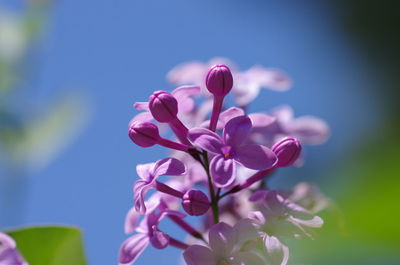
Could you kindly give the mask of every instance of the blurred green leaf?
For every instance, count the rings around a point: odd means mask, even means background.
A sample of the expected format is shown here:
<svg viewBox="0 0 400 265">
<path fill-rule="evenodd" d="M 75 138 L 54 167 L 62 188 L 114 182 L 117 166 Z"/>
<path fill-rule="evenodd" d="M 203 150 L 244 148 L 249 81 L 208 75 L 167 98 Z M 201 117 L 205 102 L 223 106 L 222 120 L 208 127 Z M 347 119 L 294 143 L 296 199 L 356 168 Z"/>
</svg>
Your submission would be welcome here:
<svg viewBox="0 0 400 265">
<path fill-rule="evenodd" d="M 17 244 L 19 250 L 30 265 L 86 265 L 86 259 L 84 254 L 81 231 L 77 228 L 71 227 L 52 226 L 50 227 L 36 227 L 28 228 L 12 231 L 8 231 L 7 234 L 14 238 Z"/>
<path fill-rule="evenodd" d="M 42 168 L 54 159 L 57 155 L 80 131 L 87 120 L 88 112 L 87 108 L 88 104 L 80 95 L 71 95 L 63 98 L 47 108 L 44 112 L 33 115 L 31 119 L 24 122 L 22 126 L 16 127 L 11 126 L 10 128 L 5 127 L 0 133 L 0 140 L 7 149 L 10 161 L 17 167 L 23 166 L 28 169 L 37 170 Z"/>
<path fill-rule="evenodd" d="M 398 221 L 400 217 L 399 195 L 400 179 L 400 164 L 397 160 L 400 156 L 400 141 L 398 137 L 400 130 L 388 126 L 381 126 L 379 131 L 371 137 L 362 138 L 362 144 L 355 148 L 355 152 L 348 155 L 343 162 L 338 165 L 339 170 L 331 173 L 335 189 L 330 192 L 337 195 L 332 199 L 338 204 L 344 219 L 345 232 L 336 225 L 332 216 L 324 216 L 325 223 L 324 228 L 320 232 L 317 240 L 307 242 L 301 241 L 292 249 L 298 249 L 293 255 L 298 263 L 333 265 L 340 264 L 363 265 L 368 264 L 378 265 L 399 264 L 400 231 L 398 227 Z M 384 124 L 394 124 L 394 122 L 388 122 Z"/>
</svg>

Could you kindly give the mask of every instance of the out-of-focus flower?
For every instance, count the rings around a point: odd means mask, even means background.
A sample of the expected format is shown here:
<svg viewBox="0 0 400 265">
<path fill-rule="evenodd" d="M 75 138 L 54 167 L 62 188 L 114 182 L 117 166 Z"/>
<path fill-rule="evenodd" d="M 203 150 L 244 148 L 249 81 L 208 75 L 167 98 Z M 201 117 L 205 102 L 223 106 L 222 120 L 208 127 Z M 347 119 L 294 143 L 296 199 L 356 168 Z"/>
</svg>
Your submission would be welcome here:
<svg viewBox="0 0 400 265">
<path fill-rule="evenodd" d="M 154 163 L 138 165 L 136 169 L 138 174 L 141 179 L 137 181 L 134 186 L 134 195 L 135 209 L 143 214 L 146 212 L 146 206 L 144 202 L 145 195 L 149 189 L 156 187 L 156 179 L 160 176 L 168 175 L 173 176 L 177 176 L 181 175 L 185 173 L 185 166 L 179 160 L 172 158 L 165 158 Z"/>
<path fill-rule="evenodd" d="M 263 239 L 263 241 L 265 249 L 265 253 L 264 257 L 266 260 L 268 265 L 286 265 L 288 261 L 289 257 L 289 248 L 283 244 L 281 242 L 277 237 L 264 234 Z"/>
<path fill-rule="evenodd" d="M 331 204 L 330 199 L 325 196 L 325 195 L 321 193 L 320 189 L 315 185 L 305 182 L 301 182 L 296 185 L 293 189 L 288 199 L 289 200 L 303 207 L 308 210 L 312 213 L 317 213 L 327 208 Z"/>
<path fill-rule="evenodd" d="M 220 188 L 229 187 L 235 180 L 236 167 L 235 163 L 237 162 L 248 168 L 258 170 L 270 168 L 276 163 L 277 159 L 274 153 L 269 149 L 260 145 L 245 145 L 243 144 L 251 130 L 251 121 L 249 117 L 245 116 L 239 116 L 229 121 L 224 128 L 223 133 L 223 140 L 219 135 L 204 128 L 195 128 L 190 130 L 188 136 L 193 143 L 199 147 L 215 155 L 212 159 L 210 165 L 211 174 L 216 185 Z"/>
<path fill-rule="evenodd" d="M 3 233 L 0 232 L 0 265 L 28 265 L 28 264 L 24 259 L 17 249 L 15 241 L 9 236 L 7 234 Z"/>
<path fill-rule="evenodd" d="M 223 222 L 221 222 L 212 226 L 209 232 L 209 246 L 195 245 L 190 246 L 183 254 L 187 265 L 214 265 L 218 264 L 229 265 L 263 265 L 265 264 L 261 258 L 255 253 L 241 249 L 246 241 L 258 239 L 258 234 L 256 230 L 248 219 L 242 219 L 233 227 Z"/>
<path fill-rule="evenodd" d="M 238 71 L 234 64 L 226 58 L 214 58 L 207 63 L 197 62 L 194 61 L 182 64 L 172 69 L 167 76 L 168 81 L 174 84 L 191 84 L 202 85 L 206 77 L 208 69 L 213 65 L 218 64 L 224 64 L 229 66 L 232 71 L 234 80 L 233 93 L 237 105 L 242 106 L 246 106 L 257 97 L 261 89 L 264 88 L 276 91 L 287 91 L 292 85 L 292 80 L 283 72 L 276 69 L 262 67 L 257 65 L 252 67 L 246 71 L 242 72 Z"/>
<path fill-rule="evenodd" d="M 144 217 L 140 224 L 136 229 L 137 234 L 132 236 L 122 243 L 119 254 L 119 263 L 125 265 L 134 263 L 141 253 L 146 249 L 149 244 L 158 249 L 162 249 L 167 247 L 170 242 L 171 238 L 166 234 L 162 232 L 158 229 L 159 222 L 166 216 L 175 216 L 182 219 L 185 215 L 177 211 L 165 210 L 166 211 L 154 212 Z"/>
<path fill-rule="evenodd" d="M 266 145 L 269 146 L 273 145 L 277 141 L 287 136 L 296 138 L 304 145 L 314 145 L 321 144 L 329 138 L 330 134 L 330 129 L 326 122 L 314 116 L 302 116 L 294 119 L 293 109 L 289 105 L 284 105 L 274 109 L 270 113 L 271 116 L 275 118 L 274 121 L 268 124 L 254 123 L 252 132 L 249 138 L 256 142 L 261 142 Z"/>
<path fill-rule="evenodd" d="M 254 220 L 258 227 L 268 235 L 292 237 L 312 237 L 312 229 L 321 227 L 323 224 L 323 220 L 319 217 L 314 215 L 302 207 L 293 203 L 288 200 L 283 198 L 276 190 L 262 190 L 254 193 L 250 198 L 251 201 L 258 203 L 259 207 L 259 212 L 252 212 L 249 217 Z"/>
</svg>

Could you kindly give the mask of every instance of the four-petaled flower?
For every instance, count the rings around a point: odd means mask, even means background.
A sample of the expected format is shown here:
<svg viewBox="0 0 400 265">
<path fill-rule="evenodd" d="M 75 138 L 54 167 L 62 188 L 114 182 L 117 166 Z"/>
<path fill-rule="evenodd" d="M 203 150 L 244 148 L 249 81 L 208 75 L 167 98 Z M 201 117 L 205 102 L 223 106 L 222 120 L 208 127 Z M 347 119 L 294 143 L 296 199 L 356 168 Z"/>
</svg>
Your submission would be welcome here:
<svg viewBox="0 0 400 265">
<path fill-rule="evenodd" d="M 205 128 L 196 128 L 189 130 L 188 137 L 195 145 L 215 155 L 211 160 L 210 167 L 211 175 L 217 187 L 224 188 L 231 186 L 235 182 L 236 162 L 250 169 L 259 170 L 267 169 L 273 167 L 277 160 L 276 156 L 271 150 L 264 146 L 260 145 L 248 145 L 244 143 L 252 128 L 252 122 L 248 116 L 243 115 L 234 118 L 227 122 L 223 130 L 223 139 L 217 134 Z"/>
</svg>

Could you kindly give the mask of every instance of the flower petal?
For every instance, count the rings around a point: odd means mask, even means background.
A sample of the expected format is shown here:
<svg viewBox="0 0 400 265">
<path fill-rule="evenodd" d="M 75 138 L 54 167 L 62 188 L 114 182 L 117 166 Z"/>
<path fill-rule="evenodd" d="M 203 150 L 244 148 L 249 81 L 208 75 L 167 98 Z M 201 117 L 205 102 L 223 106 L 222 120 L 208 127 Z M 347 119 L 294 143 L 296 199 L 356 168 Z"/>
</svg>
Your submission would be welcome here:
<svg viewBox="0 0 400 265">
<path fill-rule="evenodd" d="M 152 112 L 147 111 L 143 111 L 145 112 L 142 112 L 138 114 L 132 119 L 130 123 L 137 120 L 140 121 L 150 121 L 154 119 L 151 113 Z"/>
<path fill-rule="evenodd" d="M 148 163 L 146 164 L 138 164 L 136 167 L 136 171 L 139 177 L 143 180 L 149 181 L 151 179 L 151 175 L 150 173 L 152 168 L 154 167 L 155 163 Z"/>
<path fill-rule="evenodd" d="M 276 69 L 266 68 L 259 66 L 254 66 L 247 71 L 250 72 L 252 78 L 260 87 L 269 89 L 277 91 L 286 91 L 291 87 L 292 83 L 291 79 L 287 75 L 281 71 Z"/>
<path fill-rule="evenodd" d="M 152 171 L 152 173 L 155 177 L 162 176 L 166 175 L 175 176 L 183 175 L 186 171 L 185 165 L 179 160 L 175 158 L 166 158 L 156 162 Z"/>
<path fill-rule="evenodd" d="M 221 155 L 217 155 L 211 160 L 210 167 L 211 175 L 214 181 L 216 186 L 219 188 L 226 188 L 230 186 L 235 181 L 235 177 L 236 167 L 235 162 L 231 159 L 226 159 Z"/>
<path fill-rule="evenodd" d="M 150 238 L 150 242 L 154 248 L 159 249 L 163 249 L 167 247 L 169 243 L 169 236 L 162 232 L 156 229 L 154 229 L 154 230 L 151 237 Z"/>
<path fill-rule="evenodd" d="M 212 251 L 217 255 L 222 258 L 230 256 L 233 249 L 237 241 L 237 235 L 235 230 L 229 225 L 223 222 L 218 223 L 212 226 L 209 232 L 209 244 Z"/>
<path fill-rule="evenodd" d="M 203 128 L 194 128 L 190 130 L 189 129 L 188 136 L 189 140 L 193 142 L 193 144 L 207 151 L 215 154 L 219 154 L 221 153 L 221 149 L 224 145 L 224 144 L 221 138 L 215 133 L 207 129 Z"/>
<path fill-rule="evenodd" d="M 136 229 L 140 215 L 140 214 L 134 207 L 129 210 L 125 219 L 125 223 L 124 230 L 126 234 L 130 234 L 131 233 Z"/>
<path fill-rule="evenodd" d="M 134 104 L 134 108 L 138 110 L 144 110 L 148 111 L 149 109 L 149 103 L 147 102 L 135 102 Z"/>
<path fill-rule="evenodd" d="M 236 231 L 238 244 L 241 244 L 249 240 L 258 239 L 259 235 L 253 223 L 250 219 L 246 218 L 238 221 L 234 226 L 234 230 Z"/>
<path fill-rule="evenodd" d="M 286 265 L 288 261 L 289 255 L 289 251 L 288 247 L 282 244 L 276 237 L 265 234 L 264 239 L 264 243 L 266 254 L 266 258 L 268 262 L 268 264 L 275 265 Z"/>
<path fill-rule="evenodd" d="M 145 214 L 146 212 L 146 206 L 144 201 L 147 191 L 152 187 L 152 183 L 142 180 L 139 180 L 135 182 L 134 187 L 134 202 L 135 210 L 139 212 L 141 214 Z"/>
<path fill-rule="evenodd" d="M 249 118 L 251 119 L 253 128 L 256 127 L 266 127 L 271 125 L 277 119 L 274 117 L 266 114 L 260 113 L 251 113 L 253 114 L 249 114 Z"/>
<path fill-rule="evenodd" d="M 16 248 L 16 244 L 14 240 L 11 237 L 4 233 L 0 232 L 0 246 L 6 248 Z"/>
<path fill-rule="evenodd" d="M 302 143 L 307 144 L 314 144 L 312 145 L 321 144 L 329 138 L 330 134 L 330 128 L 326 122 L 318 118 L 311 116 L 303 116 L 293 120 L 290 124 L 287 125 L 288 134 L 289 133 L 299 139 Z"/>
<path fill-rule="evenodd" d="M 234 146 L 238 147 L 239 146 L 246 140 L 251 130 L 252 126 L 251 119 L 247 116 L 239 116 L 230 120 L 225 126 L 223 132 L 224 140 L 227 145 Z"/>
<path fill-rule="evenodd" d="M 173 90 L 171 94 L 173 95 L 178 102 L 178 107 L 179 113 L 186 113 L 192 111 L 195 105 L 195 101 L 190 97 L 200 93 L 200 89 L 201 90 L 199 86 L 181 86 Z"/>
<path fill-rule="evenodd" d="M 228 121 L 236 117 L 245 115 L 245 113 L 243 109 L 235 107 L 232 107 L 220 113 L 219 120 L 224 127 Z"/>
<path fill-rule="evenodd" d="M 217 263 L 218 261 L 213 252 L 208 248 L 204 246 L 198 245 L 192 245 L 184 251 L 183 256 L 185 261 L 187 265 L 212 265 Z"/>
<path fill-rule="evenodd" d="M 149 243 L 149 240 L 147 236 L 143 234 L 137 234 L 127 239 L 121 246 L 119 252 L 119 262 L 121 265 L 124 264 L 130 264 L 134 263 L 143 251 L 145 250 Z"/>
<path fill-rule="evenodd" d="M 264 146 L 260 145 L 244 145 L 237 148 L 236 153 L 234 159 L 240 163 L 244 166 L 251 169 L 257 170 L 261 170 L 270 168 L 274 166 L 277 161 L 277 158 L 274 152 L 273 152 L 268 148 Z"/>
</svg>

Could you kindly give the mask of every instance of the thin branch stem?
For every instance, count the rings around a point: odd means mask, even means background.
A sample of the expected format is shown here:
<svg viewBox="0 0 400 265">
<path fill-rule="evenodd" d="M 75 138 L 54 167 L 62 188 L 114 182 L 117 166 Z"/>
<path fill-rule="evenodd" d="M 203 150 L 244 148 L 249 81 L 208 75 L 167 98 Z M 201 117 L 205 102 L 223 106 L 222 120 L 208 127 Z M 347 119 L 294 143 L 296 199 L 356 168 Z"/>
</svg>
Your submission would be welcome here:
<svg viewBox="0 0 400 265">
<path fill-rule="evenodd" d="M 208 183 L 209 187 L 209 191 L 211 200 L 211 205 L 214 221 L 215 225 L 217 223 L 219 223 L 219 216 L 218 199 L 215 193 L 214 187 L 213 185 L 209 167 L 208 153 L 204 151 L 202 155 L 203 155 L 203 165 L 207 173 Z"/>
</svg>

